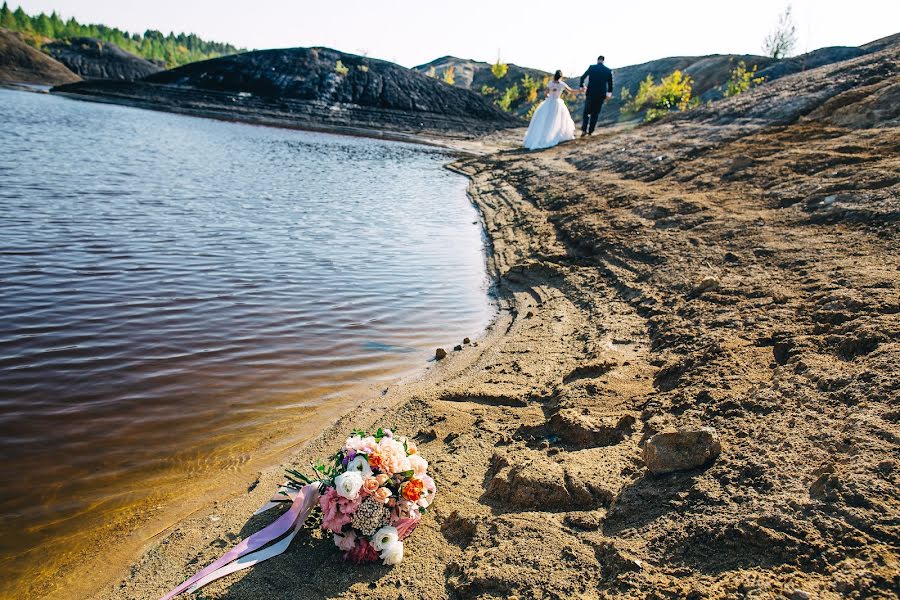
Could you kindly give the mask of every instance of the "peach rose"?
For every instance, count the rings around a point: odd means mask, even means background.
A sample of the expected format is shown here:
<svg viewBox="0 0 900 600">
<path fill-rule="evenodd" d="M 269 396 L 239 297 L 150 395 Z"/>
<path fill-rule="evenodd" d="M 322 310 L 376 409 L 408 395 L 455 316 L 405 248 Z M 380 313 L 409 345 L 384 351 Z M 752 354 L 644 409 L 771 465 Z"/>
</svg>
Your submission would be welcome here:
<svg viewBox="0 0 900 600">
<path fill-rule="evenodd" d="M 375 477 L 375 478 L 378 482 L 379 485 L 383 485 L 389 480 L 389 476 L 388 476 L 384 474 L 380 474 L 376 476 Z"/>
<path fill-rule="evenodd" d="M 374 477 L 370 477 L 363 480 L 362 491 L 367 494 L 373 494 L 380 486 L 378 480 Z"/>
<path fill-rule="evenodd" d="M 382 502 L 386 503 L 392 494 L 388 488 L 384 487 L 380 487 L 371 495 L 376 499 Z"/>
</svg>

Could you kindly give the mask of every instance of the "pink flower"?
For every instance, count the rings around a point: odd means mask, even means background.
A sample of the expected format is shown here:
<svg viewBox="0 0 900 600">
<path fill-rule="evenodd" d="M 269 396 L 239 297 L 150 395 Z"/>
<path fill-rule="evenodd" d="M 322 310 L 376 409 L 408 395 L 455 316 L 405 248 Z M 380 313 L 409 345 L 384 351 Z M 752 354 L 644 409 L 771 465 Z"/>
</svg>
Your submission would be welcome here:
<svg viewBox="0 0 900 600">
<path fill-rule="evenodd" d="M 352 520 L 350 516 L 343 513 L 340 508 L 339 503 L 342 498 L 337 493 L 333 488 L 329 488 L 319 499 L 319 503 L 323 513 L 323 517 L 322 528 L 337 533 L 341 531 L 344 525 L 349 524 Z"/>
<path fill-rule="evenodd" d="M 358 565 L 364 563 L 377 561 L 380 557 L 378 551 L 375 550 L 366 538 L 358 538 L 357 543 L 353 549 L 344 553 L 344 560 Z"/>
<path fill-rule="evenodd" d="M 351 436 L 346 440 L 344 448 L 348 451 L 353 450 L 357 453 L 368 454 L 374 451 L 378 447 L 373 436 L 369 436 L 361 439 L 359 436 Z"/>
<path fill-rule="evenodd" d="M 334 541 L 337 547 L 345 552 L 351 550 L 355 547 L 357 538 L 355 533 L 351 530 L 342 535 L 338 533 L 334 533 Z"/>
<path fill-rule="evenodd" d="M 436 485 L 433 479 L 427 475 L 423 475 L 421 479 L 424 485 L 425 492 L 417 502 L 418 506 L 427 507 L 433 502 L 436 492 Z"/>
<path fill-rule="evenodd" d="M 362 491 L 367 494 L 373 494 L 380 486 L 380 485 L 377 479 L 373 477 L 371 477 L 364 480 L 362 488 Z"/>
</svg>

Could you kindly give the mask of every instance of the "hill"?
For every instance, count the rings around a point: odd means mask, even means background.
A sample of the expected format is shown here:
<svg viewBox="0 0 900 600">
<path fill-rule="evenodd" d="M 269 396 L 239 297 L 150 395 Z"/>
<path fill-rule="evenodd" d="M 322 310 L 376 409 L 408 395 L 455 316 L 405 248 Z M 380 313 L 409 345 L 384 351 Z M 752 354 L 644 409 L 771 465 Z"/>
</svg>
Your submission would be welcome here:
<svg viewBox="0 0 900 600">
<path fill-rule="evenodd" d="M 57 85 L 79 81 L 79 77 L 59 62 L 28 45 L 21 34 L 0 28 L 0 83 L 22 83 L 42 85 Z"/>
<path fill-rule="evenodd" d="M 78 37 L 59 41 L 53 41 L 42 46 L 43 51 L 57 60 L 84 79 L 111 79 L 132 80 L 139 79 L 163 70 L 160 66 L 123 50 L 118 45 L 93 38 Z"/>
<path fill-rule="evenodd" d="M 757 67 L 756 76 L 772 82 L 789 75 L 854 58 L 888 47 L 896 43 L 899 34 L 858 47 L 827 47 L 794 57 L 779 60 L 757 55 L 716 54 L 700 56 L 668 57 L 640 64 L 614 69 L 615 95 L 604 107 L 600 118 L 601 122 L 610 123 L 622 120 L 620 112 L 623 106 L 622 90 L 634 96 L 643 80 L 650 76 L 657 82 L 677 70 L 692 78 L 693 96 L 702 102 L 723 98 L 724 87 L 736 65 L 742 61 L 749 67 Z M 543 100 L 543 89 L 539 91 L 533 101 L 525 97 L 523 81 L 526 75 L 544 87 L 552 74 L 535 69 L 509 64 L 507 73 L 499 79 L 491 73 L 492 64 L 446 56 L 413 68 L 418 71 L 439 79 L 451 68 L 455 86 L 479 92 L 497 104 L 512 87 L 513 100 L 509 104 L 509 112 L 525 117 L 535 104 Z M 567 97 L 566 100 L 575 119 L 580 119 L 583 103 L 583 97 Z M 580 76 L 578 72 L 565 79 L 570 86 L 577 87 Z"/>
<path fill-rule="evenodd" d="M 492 101 L 499 102 L 511 87 L 516 86 L 515 92 L 509 100 L 509 111 L 520 116 L 527 114 L 535 100 L 529 101 L 523 83 L 526 76 L 544 87 L 552 74 L 540 70 L 523 67 L 513 64 L 506 64 L 507 71 L 503 77 L 498 78 L 492 72 L 492 64 L 446 56 L 412 68 L 416 71 L 442 80 L 451 72 L 454 86 L 480 93 Z"/>
<path fill-rule="evenodd" d="M 129 32 L 99 24 L 82 24 L 72 17 L 65 20 L 54 11 L 49 15 L 42 12 L 36 15 L 29 15 L 20 7 L 13 11 L 9 7 L 6 1 L 0 7 L 0 26 L 15 31 L 41 39 L 62 40 L 87 37 L 114 44 L 125 51 L 150 61 L 171 67 L 234 53 L 242 51 L 229 44 L 204 40 L 193 34 L 171 32 L 166 34 L 156 30 L 147 30 L 142 34 Z"/>
<path fill-rule="evenodd" d="M 203 116 L 298 127 L 348 131 L 359 130 L 404 133 L 432 132 L 464 137 L 523 124 L 518 119 L 502 111 L 480 95 L 454 87 L 393 63 L 354 55 L 326 48 L 295 48 L 250 52 L 191 64 L 152 75 L 137 82 L 96 81 L 64 86 L 53 91 L 86 99 L 120 103 Z"/>
</svg>

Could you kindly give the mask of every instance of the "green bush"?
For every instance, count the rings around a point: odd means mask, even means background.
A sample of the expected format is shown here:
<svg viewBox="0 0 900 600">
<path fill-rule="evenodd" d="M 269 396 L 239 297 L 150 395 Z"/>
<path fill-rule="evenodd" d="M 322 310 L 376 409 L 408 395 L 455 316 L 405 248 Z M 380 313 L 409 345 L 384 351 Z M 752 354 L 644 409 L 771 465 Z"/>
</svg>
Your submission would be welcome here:
<svg viewBox="0 0 900 600">
<path fill-rule="evenodd" d="M 647 78 L 640 83 L 637 93 L 632 98 L 630 93 L 622 92 L 623 105 L 621 111 L 624 116 L 634 116 L 646 110 L 644 120 L 648 122 L 658 119 L 674 111 L 684 111 L 698 103 L 697 99 L 691 99 L 693 81 L 690 77 L 683 74 L 679 69 L 667 76 L 662 78 L 658 84 L 654 82 L 652 74 L 648 74 Z"/>
<path fill-rule="evenodd" d="M 497 102 L 497 105 L 503 110 L 507 112 L 511 112 L 511 104 L 520 97 L 520 92 L 518 84 L 514 84 L 514 85 L 506 89 L 501 97 Z"/>
<path fill-rule="evenodd" d="M 485 84 L 481 88 L 481 93 L 485 96 L 492 96 L 497 94 L 498 89 L 493 87 Z"/>
<path fill-rule="evenodd" d="M 538 96 L 538 91 L 541 86 L 540 82 L 536 79 L 531 77 L 527 74 L 524 74 L 522 81 L 522 87 L 525 93 L 525 100 L 527 103 L 531 103 L 535 102 Z"/>
<path fill-rule="evenodd" d="M 491 67 L 491 71 L 495 78 L 499 80 L 504 78 L 508 71 L 508 65 L 505 63 L 501 63 L 498 56 L 497 62 Z"/>
<path fill-rule="evenodd" d="M 349 72 L 349 68 L 344 65 L 341 60 L 338 60 L 335 65 L 335 72 L 342 76 L 346 76 Z"/>
<path fill-rule="evenodd" d="M 728 82 L 726 82 L 724 90 L 724 97 L 730 97 L 735 96 L 745 92 L 755 86 L 759 85 L 765 81 L 765 77 L 756 77 L 757 66 L 754 64 L 752 68 L 748 69 L 744 61 L 742 59 L 731 72 Z"/>
</svg>

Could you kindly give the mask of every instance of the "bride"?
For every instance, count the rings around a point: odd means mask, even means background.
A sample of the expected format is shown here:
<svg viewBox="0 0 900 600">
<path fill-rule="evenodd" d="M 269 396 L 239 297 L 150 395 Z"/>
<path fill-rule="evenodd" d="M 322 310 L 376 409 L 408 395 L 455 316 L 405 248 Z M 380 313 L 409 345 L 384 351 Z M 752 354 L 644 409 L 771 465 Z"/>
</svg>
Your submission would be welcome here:
<svg viewBox="0 0 900 600">
<path fill-rule="evenodd" d="M 569 87 L 562 79 L 562 72 L 558 69 L 548 86 L 546 98 L 537 108 L 534 113 L 524 139 L 524 147 L 531 150 L 546 148 L 556 145 L 561 142 L 575 139 L 575 125 L 561 96 L 565 92 L 574 94 L 578 92 Z"/>
</svg>

